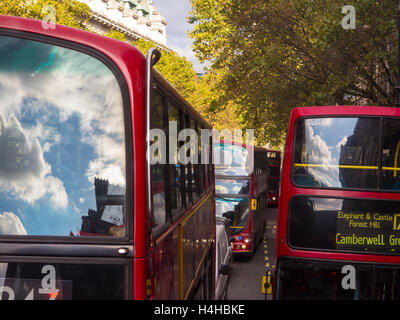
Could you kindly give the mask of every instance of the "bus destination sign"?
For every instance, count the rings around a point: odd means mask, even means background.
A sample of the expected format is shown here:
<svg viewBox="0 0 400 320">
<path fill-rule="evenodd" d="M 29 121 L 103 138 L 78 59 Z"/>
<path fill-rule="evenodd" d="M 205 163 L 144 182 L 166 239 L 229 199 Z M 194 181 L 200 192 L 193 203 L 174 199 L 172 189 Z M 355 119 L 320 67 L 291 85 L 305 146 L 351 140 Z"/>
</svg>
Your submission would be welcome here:
<svg viewBox="0 0 400 320">
<path fill-rule="evenodd" d="M 392 253 L 400 253 L 400 209 L 396 212 L 389 212 L 367 211 L 362 212 L 358 211 L 342 210 L 337 211 L 336 239 L 336 250 L 366 251 Z"/>
</svg>

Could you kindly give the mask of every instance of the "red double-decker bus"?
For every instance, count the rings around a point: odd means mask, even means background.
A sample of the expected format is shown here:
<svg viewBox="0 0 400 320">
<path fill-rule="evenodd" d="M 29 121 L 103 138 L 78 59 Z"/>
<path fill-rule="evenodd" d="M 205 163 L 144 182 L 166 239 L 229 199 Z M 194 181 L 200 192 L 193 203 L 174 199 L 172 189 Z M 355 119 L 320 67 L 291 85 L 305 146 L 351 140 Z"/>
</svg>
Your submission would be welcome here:
<svg viewBox="0 0 400 320">
<path fill-rule="evenodd" d="M 283 167 L 277 231 L 276 270 L 274 289 L 274 298 L 279 299 L 383 299 L 395 300 L 400 298 L 400 203 L 399 199 L 400 181 L 399 155 L 400 151 L 400 109 L 385 107 L 335 106 L 327 107 L 293 108 L 288 132 Z"/>
<path fill-rule="evenodd" d="M 280 179 L 281 167 L 281 152 L 277 150 L 267 150 L 267 156 L 268 178 L 268 189 L 267 204 L 270 206 L 277 206 L 279 198 Z"/>
<path fill-rule="evenodd" d="M 189 128 L 198 132 L 211 127 L 153 67 L 159 56 L 159 51 L 151 50 L 147 58 L 137 49 L 127 43 L 59 25 L 54 28 L 43 28 L 40 21 L 12 17 L 0 16 L 0 90 L 2 98 L 0 113 L 0 286 L 0 299 L 210 299 L 214 298 L 215 231 L 213 165 L 193 162 L 184 164 L 175 160 L 183 142 L 174 143 L 178 130 Z M 211 143 L 203 145 L 195 155 L 209 160 L 211 153 Z M 157 162 L 149 161 L 152 150 Z"/>
<path fill-rule="evenodd" d="M 216 205 L 216 215 L 223 217 L 229 220 L 233 236 L 235 240 L 232 245 L 234 255 L 240 255 L 250 256 L 253 254 L 263 237 L 266 225 L 267 193 L 267 164 L 266 166 L 267 150 L 264 148 L 251 146 L 229 141 L 214 142 L 214 155 L 215 173 Z"/>
</svg>

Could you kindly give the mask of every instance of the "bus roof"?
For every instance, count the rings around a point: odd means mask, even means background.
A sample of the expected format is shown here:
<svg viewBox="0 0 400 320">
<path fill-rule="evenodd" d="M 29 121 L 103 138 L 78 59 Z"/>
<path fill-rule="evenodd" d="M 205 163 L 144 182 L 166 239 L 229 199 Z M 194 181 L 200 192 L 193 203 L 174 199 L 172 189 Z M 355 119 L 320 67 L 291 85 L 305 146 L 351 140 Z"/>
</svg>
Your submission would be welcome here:
<svg viewBox="0 0 400 320">
<path fill-rule="evenodd" d="M 101 52 L 118 64 L 113 57 L 117 57 L 135 59 L 141 59 L 145 60 L 145 56 L 136 48 L 128 43 L 86 31 L 74 28 L 56 24 L 54 28 L 45 29 L 42 24 L 42 21 L 32 19 L 17 17 L 0 15 L 0 29 L 10 29 L 37 34 L 74 42 L 91 47 Z"/>
<path fill-rule="evenodd" d="M 295 118 L 307 116 L 341 116 L 339 115 L 348 116 L 364 115 L 379 116 L 400 116 L 400 108 L 391 107 L 373 106 L 313 106 L 311 107 L 296 107 L 292 109 L 291 117 Z"/>
</svg>

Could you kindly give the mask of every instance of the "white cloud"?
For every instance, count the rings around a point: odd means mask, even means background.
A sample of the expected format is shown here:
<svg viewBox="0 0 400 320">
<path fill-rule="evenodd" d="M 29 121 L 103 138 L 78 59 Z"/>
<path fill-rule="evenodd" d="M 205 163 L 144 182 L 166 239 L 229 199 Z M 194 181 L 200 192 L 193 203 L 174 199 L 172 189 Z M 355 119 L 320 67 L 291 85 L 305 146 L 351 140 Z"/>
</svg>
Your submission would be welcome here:
<svg viewBox="0 0 400 320">
<path fill-rule="evenodd" d="M 326 165 L 327 166 L 317 168 L 309 167 L 308 171 L 322 183 L 326 186 L 331 187 L 335 186 L 339 180 L 339 167 L 331 167 L 327 165 L 336 164 L 328 147 L 326 143 L 318 134 L 314 134 L 314 131 L 311 125 L 316 123 L 311 123 L 311 120 L 308 121 L 305 121 L 305 129 L 307 157 L 307 163 L 312 164 Z M 329 126 L 331 123 L 326 121 L 324 124 Z M 312 121 L 318 120 L 320 119 L 312 119 Z M 323 125 L 322 121 L 319 125 Z"/>
<path fill-rule="evenodd" d="M 0 114 L 0 151 L 0 164 L 0 189 L 10 192 L 19 198 L 31 204 L 46 195 L 50 195 L 50 201 L 54 206 L 63 208 L 67 206 L 68 198 L 62 182 L 57 178 L 51 176 L 51 166 L 44 160 L 43 151 L 37 137 L 26 134 L 17 118 L 13 115 L 9 116 L 8 123 Z"/>
<path fill-rule="evenodd" d="M 305 127 L 306 131 L 307 143 L 308 163 L 326 164 L 330 164 L 332 159 L 331 154 L 328 147 L 323 139 L 319 135 L 315 135 L 313 130 L 311 126 L 307 125 L 307 121 Z"/>
<path fill-rule="evenodd" d="M 10 212 L 2 212 L 4 213 L 0 213 L 0 234 L 13 235 L 27 235 L 27 232 L 20 219 L 14 213 Z"/>
<path fill-rule="evenodd" d="M 77 60 L 77 54 L 69 50 L 56 49 L 53 60 L 54 65 L 50 73 L 45 69 L 38 73 L 28 76 L 12 73 L 8 74 L 4 72 L 0 74 L 0 92 L 2 99 L 0 115 L 15 119 L 25 110 L 29 108 L 30 113 L 35 114 L 36 123 L 24 129 L 26 133 L 25 139 L 31 143 L 31 152 L 41 156 L 37 159 L 42 179 L 51 173 L 51 167 L 43 160 L 43 152 L 50 152 L 53 146 L 62 142 L 60 131 L 64 122 L 74 116 L 78 116 L 82 143 L 92 145 L 96 154 L 96 158 L 91 160 L 86 175 L 92 184 L 94 176 L 125 186 L 125 177 L 124 122 L 122 112 L 122 98 L 119 86 L 113 74 L 109 71 L 96 60 L 88 56 L 82 55 Z M 51 116 L 58 112 L 61 127 L 54 129 L 41 125 Z M 30 199 L 27 192 L 23 192 L 25 199 L 31 202 L 44 195 L 45 189 L 35 189 Z M 55 179 L 48 179 L 41 184 L 45 186 L 61 186 Z M 60 201 L 65 198 L 63 192 L 57 192 L 51 197 L 55 201 Z M 30 189 L 25 187 L 21 192 Z"/>
<path fill-rule="evenodd" d="M 342 140 L 338 142 L 336 146 L 337 149 L 338 147 L 339 151 L 341 146 L 346 144 L 347 142 L 347 138 L 349 137 L 345 136 L 341 139 Z"/>
</svg>

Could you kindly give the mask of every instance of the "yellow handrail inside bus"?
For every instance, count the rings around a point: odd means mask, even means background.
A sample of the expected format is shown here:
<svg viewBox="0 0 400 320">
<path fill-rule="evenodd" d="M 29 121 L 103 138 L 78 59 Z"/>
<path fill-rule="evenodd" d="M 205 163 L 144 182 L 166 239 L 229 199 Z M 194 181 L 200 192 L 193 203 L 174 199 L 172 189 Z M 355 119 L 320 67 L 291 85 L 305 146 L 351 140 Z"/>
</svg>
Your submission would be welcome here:
<svg viewBox="0 0 400 320">
<path fill-rule="evenodd" d="M 296 163 L 295 162 L 294 167 L 307 167 L 326 168 L 336 168 L 355 169 L 368 169 L 377 170 L 379 166 L 367 166 L 347 165 L 341 165 L 321 164 L 306 164 Z M 397 167 L 397 162 L 396 160 L 395 167 L 382 167 L 382 170 L 395 171 L 393 172 L 400 171 L 400 167 Z M 399 142 L 399 147 L 400 145 L 400 140 Z"/>
<path fill-rule="evenodd" d="M 400 139 L 399 141 L 396 148 L 394 163 L 394 166 L 396 169 L 397 165 L 397 161 L 399 152 L 400 144 Z M 394 171 L 394 177 L 398 176 L 397 175 L 397 171 L 395 169 Z"/>
<path fill-rule="evenodd" d="M 312 167 L 331 168 L 336 168 L 355 169 L 373 169 L 377 170 L 378 168 L 378 166 L 366 166 L 348 165 L 341 165 L 323 164 L 308 164 L 296 163 L 295 162 L 294 167 Z"/>
</svg>

